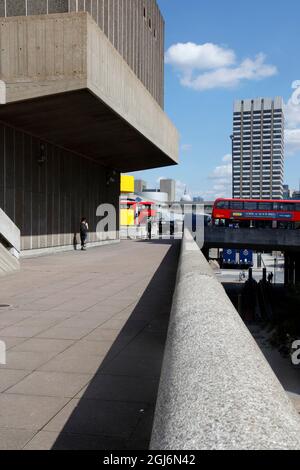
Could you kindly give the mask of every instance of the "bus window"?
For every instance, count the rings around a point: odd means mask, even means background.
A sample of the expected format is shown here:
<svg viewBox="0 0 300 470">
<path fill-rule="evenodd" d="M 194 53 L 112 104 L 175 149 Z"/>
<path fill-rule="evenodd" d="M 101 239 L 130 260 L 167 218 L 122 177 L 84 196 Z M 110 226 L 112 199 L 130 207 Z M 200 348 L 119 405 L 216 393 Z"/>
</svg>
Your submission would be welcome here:
<svg viewBox="0 0 300 470">
<path fill-rule="evenodd" d="M 293 205 L 295 206 L 294 209 L 296 211 L 300 211 L 300 203 L 297 203 Z"/>
<path fill-rule="evenodd" d="M 244 206 L 244 203 L 241 201 L 231 201 L 230 206 L 231 209 L 242 210 L 243 210 Z"/>
<path fill-rule="evenodd" d="M 227 201 L 219 201 L 216 206 L 219 209 L 228 209 L 229 207 L 229 202 Z"/>
<path fill-rule="evenodd" d="M 257 210 L 257 203 L 255 202 L 244 202 L 244 209 L 247 210 Z"/>
<path fill-rule="evenodd" d="M 271 203 L 264 202 L 260 202 L 259 204 L 258 202 L 258 209 L 261 210 L 267 211 L 272 210 L 273 210 L 273 203 L 269 202 Z"/>
</svg>

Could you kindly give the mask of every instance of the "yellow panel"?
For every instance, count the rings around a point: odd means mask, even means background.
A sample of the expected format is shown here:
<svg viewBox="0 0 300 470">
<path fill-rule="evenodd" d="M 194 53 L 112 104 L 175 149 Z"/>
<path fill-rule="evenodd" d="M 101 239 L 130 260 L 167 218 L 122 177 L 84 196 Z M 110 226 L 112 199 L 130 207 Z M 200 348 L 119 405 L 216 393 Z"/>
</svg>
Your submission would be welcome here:
<svg viewBox="0 0 300 470">
<path fill-rule="evenodd" d="M 121 193 L 133 193 L 134 191 L 134 177 L 132 176 L 125 175 L 121 175 Z"/>
<path fill-rule="evenodd" d="M 120 225 L 123 226 L 133 226 L 134 224 L 134 210 L 130 209 L 121 209 L 120 214 Z"/>
</svg>

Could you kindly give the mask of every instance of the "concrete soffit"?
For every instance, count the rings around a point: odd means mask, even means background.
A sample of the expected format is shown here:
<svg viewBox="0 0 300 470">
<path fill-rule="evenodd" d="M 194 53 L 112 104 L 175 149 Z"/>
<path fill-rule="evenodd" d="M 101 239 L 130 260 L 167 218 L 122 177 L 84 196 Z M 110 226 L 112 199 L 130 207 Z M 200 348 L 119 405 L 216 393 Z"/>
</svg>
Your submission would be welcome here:
<svg viewBox="0 0 300 470">
<path fill-rule="evenodd" d="M 41 115 L 34 114 L 34 109 L 40 110 L 45 105 L 45 111 L 50 112 L 48 121 L 56 118 L 54 110 L 59 104 L 59 94 L 65 94 L 61 102 L 67 119 L 66 126 L 74 125 L 74 136 L 78 130 L 76 120 L 72 121 L 71 117 L 77 115 L 77 122 L 83 108 L 82 120 L 87 119 L 94 131 L 85 146 L 82 142 L 81 152 L 106 164 L 111 155 L 98 155 L 105 142 L 100 139 L 104 122 L 106 131 L 112 134 L 108 127 L 110 121 L 118 121 L 120 142 L 124 143 L 123 150 L 114 148 L 111 156 L 113 165 L 123 171 L 176 164 L 178 160 L 179 135 L 176 129 L 162 109 L 87 12 L 22 17 L 1 18 L 0 29 L 0 105 L 0 120 L 68 148 L 62 137 L 62 128 L 60 135 L 41 123 Z M 127 151 L 128 155 L 121 164 L 121 154 Z M 136 159 L 129 160 L 129 153 L 136 153 Z M 80 94 L 80 106 L 76 108 L 78 93 Z M 142 151 L 146 158 L 140 157 L 140 165 L 137 157 Z M 100 125 L 97 132 L 97 121 Z"/>
</svg>

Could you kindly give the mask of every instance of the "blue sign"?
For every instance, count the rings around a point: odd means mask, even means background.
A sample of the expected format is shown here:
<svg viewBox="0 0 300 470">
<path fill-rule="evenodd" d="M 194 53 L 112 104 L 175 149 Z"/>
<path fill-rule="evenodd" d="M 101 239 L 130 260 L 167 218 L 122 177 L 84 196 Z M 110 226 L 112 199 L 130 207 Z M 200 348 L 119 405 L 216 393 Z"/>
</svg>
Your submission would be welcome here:
<svg viewBox="0 0 300 470">
<path fill-rule="evenodd" d="M 231 249 L 224 249 L 223 252 L 223 262 L 226 263 L 231 264 L 235 264 L 236 262 L 236 258 L 237 250 Z"/>
<path fill-rule="evenodd" d="M 232 217 L 235 218 L 249 218 L 249 219 L 253 218 L 276 219 L 292 219 L 294 214 L 290 213 L 278 212 L 241 212 L 235 211 L 237 212 L 232 212 Z"/>
<path fill-rule="evenodd" d="M 239 259 L 241 264 L 253 265 L 253 252 L 252 250 L 244 249 L 242 250 L 240 250 Z"/>
</svg>

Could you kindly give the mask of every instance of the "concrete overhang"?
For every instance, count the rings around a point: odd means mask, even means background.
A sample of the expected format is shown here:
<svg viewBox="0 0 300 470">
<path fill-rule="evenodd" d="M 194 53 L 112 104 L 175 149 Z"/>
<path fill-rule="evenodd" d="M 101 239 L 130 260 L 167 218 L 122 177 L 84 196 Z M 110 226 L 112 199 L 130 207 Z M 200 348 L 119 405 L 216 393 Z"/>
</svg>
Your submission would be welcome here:
<svg viewBox="0 0 300 470">
<path fill-rule="evenodd" d="M 178 160 L 178 132 L 161 108 L 87 12 L 24 17 L 2 18 L 0 25 L 0 120 L 7 124 L 66 149 L 90 158 L 106 166 L 125 172 L 176 164 Z"/>
</svg>

